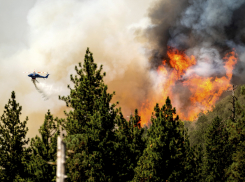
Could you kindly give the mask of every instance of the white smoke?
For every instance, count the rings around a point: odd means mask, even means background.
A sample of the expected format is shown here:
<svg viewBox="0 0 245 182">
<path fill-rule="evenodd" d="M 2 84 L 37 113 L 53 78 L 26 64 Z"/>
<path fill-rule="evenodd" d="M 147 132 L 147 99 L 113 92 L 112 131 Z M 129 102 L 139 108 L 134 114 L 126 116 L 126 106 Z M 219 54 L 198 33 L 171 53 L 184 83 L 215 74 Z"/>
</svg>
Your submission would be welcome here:
<svg viewBox="0 0 245 182">
<path fill-rule="evenodd" d="M 192 55 L 194 55 L 196 59 L 196 64 L 193 66 L 187 69 L 186 73 L 183 77 L 183 78 L 187 78 L 193 74 L 198 75 L 204 77 L 210 77 L 215 75 L 219 75 L 225 74 L 224 63 L 224 62 L 220 56 L 219 52 L 214 48 L 204 47 L 196 47 L 192 49 L 188 49 L 187 54 Z"/>
<path fill-rule="evenodd" d="M 44 116 L 48 109 L 56 116 L 63 117 L 62 113 L 65 108 L 65 102 L 58 100 L 58 95 L 67 96 L 70 92 L 66 85 L 71 83 L 70 79 L 70 75 L 75 73 L 74 66 L 83 61 L 85 52 L 88 46 L 93 54 L 96 63 L 104 65 L 104 69 L 107 73 L 105 80 L 109 87 L 109 92 L 116 91 L 116 95 L 115 99 L 120 101 L 120 106 L 130 112 L 139 106 L 139 101 L 141 101 L 147 91 L 143 89 L 149 81 L 147 70 L 148 62 L 141 44 L 135 41 L 134 34 L 136 27 L 145 26 L 148 22 L 145 20 L 147 9 L 152 0 L 137 0 L 133 1 L 129 0 L 119 0 L 115 1 L 111 0 L 98 1 L 94 0 L 89 1 L 83 0 L 24 0 L 21 7 L 26 5 L 29 12 L 25 9 L 26 14 L 22 15 L 24 22 L 27 26 L 23 30 L 25 34 L 25 39 L 22 46 L 15 47 L 10 50 L 9 46 L 0 46 L 0 63 L 2 70 L 0 73 L 1 80 L 0 85 L 2 89 L 0 91 L 2 109 L 10 96 L 12 90 L 16 91 L 16 96 L 17 100 L 23 107 L 23 114 L 22 118 L 29 116 L 28 126 L 32 136 L 36 134 L 39 127 L 43 122 Z M 33 72 L 34 70 L 52 72 L 47 80 L 35 84 L 39 90 L 37 91 L 27 75 L 22 73 L 24 71 Z M 8 30 L 16 30 L 18 36 L 19 27 L 18 16 L 16 16 L 17 21 Z M 18 10 L 17 4 L 13 9 Z M 128 100 L 134 101 L 129 104 Z M 10 6 L 7 3 L 2 5 Z M 49 99 L 44 102 L 45 98 Z"/>
</svg>

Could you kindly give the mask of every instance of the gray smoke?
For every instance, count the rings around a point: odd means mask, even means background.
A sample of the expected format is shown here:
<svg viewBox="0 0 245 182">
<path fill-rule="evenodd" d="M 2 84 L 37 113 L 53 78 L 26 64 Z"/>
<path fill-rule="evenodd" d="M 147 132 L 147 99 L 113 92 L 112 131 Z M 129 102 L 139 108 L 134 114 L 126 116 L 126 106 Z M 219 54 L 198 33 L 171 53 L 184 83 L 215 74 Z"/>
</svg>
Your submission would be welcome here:
<svg viewBox="0 0 245 182">
<path fill-rule="evenodd" d="M 11 95 L 11 91 L 15 90 L 17 100 L 23 107 L 22 114 L 22 118 L 29 117 L 28 125 L 29 129 L 28 135 L 32 137 L 36 135 L 41 124 L 43 123 L 45 114 L 49 109 L 54 116 L 65 117 L 64 110 L 68 109 L 63 101 L 58 100 L 58 95 L 67 96 L 70 92 L 66 85 L 71 84 L 70 78 L 70 74 L 75 74 L 74 66 L 83 61 L 85 52 L 88 46 L 93 54 L 95 61 L 98 65 L 103 64 L 103 71 L 107 72 L 105 79 L 106 84 L 108 84 L 109 92 L 117 92 L 112 102 L 119 101 L 125 115 L 129 115 L 135 108 L 139 108 L 147 93 L 151 88 L 152 82 L 148 74 L 148 60 L 144 54 L 144 50 L 139 42 L 135 41 L 134 34 L 136 28 L 148 26 L 148 19 L 145 15 L 152 0 L 105 0 L 101 1 L 93 0 L 88 1 L 84 0 L 24 0 L 20 1 L 8 0 L 0 0 L 0 64 L 1 68 L 0 77 L 1 94 L 0 109 L 0 114 Z M 29 77 L 21 72 L 33 72 L 34 70 L 42 72 L 46 71 L 52 73 L 47 80 L 37 79 L 41 83 L 36 83 L 38 90 L 36 90 Z M 43 101 L 43 93 L 50 99 Z"/>
<path fill-rule="evenodd" d="M 106 0 L 102 1 L 68 0 L 22 0 L 21 2 L 12 0 L 0 0 L 0 8 L 1 12 L 0 21 L 0 65 L 2 69 L 0 73 L 1 99 L 1 112 L 9 97 L 12 90 L 16 91 L 17 100 L 23 107 L 23 117 L 29 116 L 29 135 L 35 135 L 44 119 L 44 114 L 49 108 L 55 116 L 64 117 L 63 111 L 67 109 L 64 102 L 58 100 L 58 95 L 65 96 L 69 94 L 67 87 L 70 82 L 70 74 L 75 74 L 74 67 L 78 62 L 83 62 L 85 50 L 89 47 L 97 63 L 104 65 L 104 71 L 108 72 L 105 81 L 109 88 L 109 92 L 116 91 L 116 95 L 113 99 L 113 102 L 119 101 L 125 116 L 133 112 L 135 108 L 139 108 L 146 99 L 150 99 L 150 95 L 156 94 L 157 87 L 155 83 L 165 78 L 158 78 L 154 68 L 149 71 L 148 67 L 155 68 L 161 64 L 163 59 L 169 59 L 166 55 L 167 46 L 172 46 L 185 51 L 188 55 L 192 54 L 196 56 L 198 64 L 189 69 L 185 76 L 187 77 L 194 72 L 203 76 L 224 74 L 223 65 L 223 55 L 234 47 L 239 55 L 239 61 L 236 66 L 233 82 L 241 82 L 245 79 L 244 65 L 245 57 L 244 50 L 245 36 L 244 32 L 245 22 L 243 15 L 245 11 L 244 1 L 233 1 L 209 0 L 205 1 L 171 0 L 156 1 L 152 0 Z M 52 75 L 46 80 L 35 85 L 50 99 L 44 102 L 40 95 L 29 80 L 29 76 L 21 74 L 24 71 L 52 71 Z M 141 43 L 135 41 L 135 34 Z M 188 90 L 183 90 L 184 95 L 188 94 Z M 150 64 L 147 63 L 150 56 Z M 148 8 L 148 18 L 146 14 Z"/>
<path fill-rule="evenodd" d="M 142 31 L 143 33 L 143 37 L 151 43 L 151 62 L 152 68 L 156 68 L 161 64 L 163 59 L 169 60 L 166 54 L 167 46 L 186 51 L 186 55 L 195 55 L 198 64 L 187 71 L 186 78 L 192 71 L 202 76 L 219 76 L 225 73 L 224 71 L 222 58 L 235 47 L 239 60 L 234 71 L 232 80 L 235 84 L 244 83 L 244 68 L 245 56 L 244 52 L 245 48 L 245 20 L 243 17 L 245 10 L 245 0 L 191 0 L 187 1 L 167 0 L 156 2 L 154 6 L 149 11 L 149 17 L 153 25 Z"/>
<path fill-rule="evenodd" d="M 150 62 L 151 72 L 155 73 L 157 69 L 162 63 L 166 59 L 166 68 L 172 70 L 167 52 L 169 48 L 177 49 L 189 56 L 193 55 L 196 59 L 196 64 L 187 69 L 183 76 L 171 87 L 173 94 L 172 100 L 175 107 L 185 113 L 191 110 L 190 99 L 192 93 L 182 82 L 194 74 L 203 77 L 221 77 L 226 75 L 225 62 L 224 57 L 234 49 L 238 56 L 238 60 L 233 71 L 233 75 L 231 81 L 232 84 L 244 84 L 245 82 L 245 35 L 245 21 L 244 17 L 245 7 L 245 0 L 160 0 L 154 2 L 148 12 L 151 25 L 144 29 L 140 29 L 136 32 L 138 40 L 145 44 Z M 155 89 L 159 84 L 164 86 L 164 78 L 157 74 L 152 74 L 155 79 Z M 162 101 L 160 96 L 157 101 Z M 152 97 L 150 92 L 148 98 Z M 159 93 L 161 89 L 156 89 Z M 195 107 L 199 107 L 198 102 Z M 225 96 L 225 92 L 221 97 Z"/>
<path fill-rule="evenodd" d="M 138 30 L 138 39 L 143 40 L 144 40 L 144 43 L 150 44 L 146 47 L 151 50 L 150 57 L 150 61 L 152 68 L 156 68 L 161 64 L 162 60 L 167 58 L 166 54 L 168 43 L 171 37 L 171 29 L 181 17 L 181 14 L 188 5 L 188 1 L 186 0 L 178 1 L 180 0 L 166 0 L 162 1 L 159 1 L 155 2 L 149 10 L 148 16 L 149 16 L 151 23 L 151 25 L 147 28 L 143 30 Z"/>
</svg>

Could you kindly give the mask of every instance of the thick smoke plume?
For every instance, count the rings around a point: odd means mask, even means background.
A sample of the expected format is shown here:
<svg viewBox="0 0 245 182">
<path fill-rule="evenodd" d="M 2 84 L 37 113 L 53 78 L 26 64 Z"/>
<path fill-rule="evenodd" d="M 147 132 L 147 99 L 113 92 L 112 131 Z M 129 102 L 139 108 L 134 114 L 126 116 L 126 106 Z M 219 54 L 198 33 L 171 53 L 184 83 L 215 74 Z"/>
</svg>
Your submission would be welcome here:
<svg viewBox="0 0 245 182">
<path fill-rule="evenodd" d="M 235 80 L 232 82 L 242 83 L 244 76 L 244 51 L 245 35 L 244 31 L 245 27 L 245 21 L 243 17 L 243 13 L 245 9 L 245 0 L 192 0 L 186 1 L 171 0 L 157 1 L 149 11 L 149 15 L 152 25 L 146 29 L 140 31 L 143 38 L 150 42 L 151 50 L 151 64 L 154 69 L 161 64 L 163 59 L 168 59 L 166 52 L 168 46 L 186 51 L 187 55 L 193 55 L 198 59 L 198 64 L 196 67 L 196 73 L 205 74 L 206 76 L 217 75 L 223 72 L 221 64 L 222 64 L 222 59 L 226 53 L 231 51 L 234 47 L 239 56 L 239 62 L 234 73 Z"/>
<path fill-rule="evenodd" d="M 2 23 L 1 28 L 0 41 L 0 64 L 2 69 L 0 73 L 1 83 L 1 99 L 0 106 L 2 107 L 1 112 L 11 95 L 13 89 L 16 93 L 16 99 L 23 107 L 22 118 L 29 117 L 28 125 L 29 129 L 28 135 L 32 136 L 36 135 L 40 126 L 43 122 L 45 113 L 50 109 L 51 113 L 59 117 L 64 117 L 63 111 L 68 109 L 63 101 L 58 100 L 58 95 L 65 96 L 69 94 L 68 84 L 71 84 L 70 78 L 70 74 L 75 74 L 74 66 L 80 62 L 83 62 L 86 49 L 89 47 L 94 56 L 95 61 L 99 64 L 103 64 L 104 71 L 108 72 L 105 81 L 109 88 L 109 92 L 116 91 L 116 95 L 113 102 L 119 101 L 125 115 L 126 116 L 132 112 L 141 104 L 141 100 L 146 98 L 146 93 L 150 90 L 151 80 L 147 71 L 148 65 L 148 61 L 144 54 L 145 50 L 141 44 L 135 40 L 134 33 L 138 27 L 144 28 L 149 24 L 146 15 L 151 0 L 137 0 L 133 1 L 129 0 L 106 0 L 102 1 L 90 0 L 24 0 L 18 3 L 14 0 L 6 1 L 0 1 L 2 10 L 0 20 Z M 46 80 L 36 84 L 37 90 L 27 75 L 22 73 L 24 71 L 32 72 L 35 71 L 49 72 L 51 76 Z M 44 101 L 43 94 L 50 99 Z M 9 9 L 14 11 L 7 11 Z"/>
<path fill-rule="evenodd" d="M 166 60 L 166 65 L 171 68 L 169 57 L 167 53 L 169 49 L 174 48 L 180 51 L 184 51 L 186 55 L 190 57 L 192 54 L 196 59 L 196 64 L 187 69 L 181 79 L 172 86 L 173 95 L 177 95 L 178 97 L 173 98 L 175 106 L 182 109 L 187 113 L 188 107 L 190 104 L 190 93 L 188 89 L 183 86 L 182 81 L 187 80 L 193 74 L 203 77 L 221 77 L 226 75 L 224 59 L 225 55 L 231 51 L 235 50 L 238 56 L 238 61 L 234 70 L 233 71 L 233 76 L 231 80 L 232 84 L 244 84 L 245 78 L 244 66 L 245 58 L 244 49 L 245 37 L 244 39 L 245 21 L 243 18 L 243 13 L 245 10 L 245 0 L 185 0 L 181 1 L 175 0 L 163 0 L 154 2 L 149 10 L 148 14 L 151 24 L 145 29 L 139 29 L 137 32 L 138 38 L 141 42 L 146 43 L 145 47 L 147 47 L 151 70 L 156 70 L 163 64 L 163 60 Z M 159 83 L 165 83 L 159 74 L 154 74 L 155 80 L 155 87 L 159 86 Z M 148 98 L 152 97 L 150 92 Z M 158 89 L 160 93 L 162 90 Z"/>
<path fill-rule="evenodd" d="M 224 74 L 223 65 L 223 56 L 234 47 L 240 57 L 233 74 L 233 83 L 243 83 L 245 77 L 244 66 L 245 57 L 244 50 L 245 36 L 244 32 L 245 22 L 243 15 L 245 9 L 244 0 L 164 0 L 160 1 L 150 0 L 105 0 L 101 1 L 91 0 L 26 0 L 18 1 L 10 0 L 6 1 L 0 0 L 1 4 L 0 8 L 2 15 L 0 19 L 1 24 L 0 35 L 0 65 L 2 69 L 0 73 L 1 99 L 0 105 L 3 109 L 13 89 L 16 93 L 17 100 L 23 107 L 23 117 L 29 116 L 28 126 L 29 130 L 28 136 L 33 136 L 37 134 L 38 129 L 43 122 L 45 114 L 49 108 L 52 114 L 59 117 L 64 117 L 63 111 L 67 109 L 64 102 L 58 100 L 58 95 L 65 96 L 70 93 L 66 86 L 70 83 L 70 75 L 75 73 L 74 67 L 79 62 L 83 62 L 85 51 L 88 46 L 96 62 L 104 65 L 104 69 L 107 73 L 105 80 L 110 92 L 117 91 L 113 102 L 119 101 L 125 116 L 133 113 L 135 108 L 140 108 L 143 102 L 148 99 L 154 94 L 158 94 L 157 83 L 165 78 L 158 75 L 156 70 L 163 60 L 168 60 L 167 52 L 168 46 L 174 47 L 180 50 L 185 50 L 187 54 L 196 56 L 197 64 L 189 69 L 182 79 L 187 79 L 190 74 L 197 73 L 202 76 L 220 75 Z M 48 79 L 36 84 L 39 91 L 49 99 L 45 101 L 27 76 L 21 72 L 25 71 L 47 71 L 51 74 Z M 188 90 L 183 90 L 181 98 L 188 94 Z M 178 92 L 179 84 L 174 91 Z"/>
</svg>

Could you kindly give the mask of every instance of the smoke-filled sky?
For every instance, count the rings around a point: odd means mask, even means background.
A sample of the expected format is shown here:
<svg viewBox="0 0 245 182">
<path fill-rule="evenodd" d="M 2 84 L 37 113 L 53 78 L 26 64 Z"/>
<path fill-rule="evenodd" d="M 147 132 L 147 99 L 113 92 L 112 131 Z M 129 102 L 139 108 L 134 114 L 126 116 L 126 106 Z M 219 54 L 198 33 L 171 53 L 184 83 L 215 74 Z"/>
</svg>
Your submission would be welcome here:
<svg viewBox="0 0 245 182">
<path fill-rule="evenodd" d="M 184 52 L 189 56 L 194 55 L 196 59 L 196 65 L 189 67 L 182 78 L 185 80 L 189 78 L 193 73 L 204 78 L 207 77 L 220 77 L 225 76 L 224 57 L 234 49 L 237 54 L 238 61 L 233 71 L 233 76 L 231 80 L 231 84 L 245 84 L 245 64 L 245 21 L 243 17 L 245 10 L 245 0 L 182 0 L 184 1 L 173 0 L 155 1 L 148 10 L 148 16 L 150 19 L 150 25 L 145 29 L 138 30 L 138 38 L 148 44 L 148 49 L 151 53 L 149 59 L 151 68 L 154 70 L 160 65 L 161 65 L 163 60 L 167 60 L 167 64 L 169 64 L 168 59 L 167 52 L 170 46 Z M 176 103 L 181 103 L 178 108 L 184 108 L 188 109 L 187 105 L 190 105 L 190 95 L 186 94 L 183 94 L 184 90 L 183 85 L 176 84 L 172 90 L 177 94 L 181 93 L 181 95 Z"/>
<path fill-rule="evenodd" d="M 167 47 L 171 46 L 181 50 L 186 50 L 187 55 L 194 55 L 197 59 L 197 65 L 189 69 L 184 77 L 194 72 L 202 76 L 222 75 L 224 71 L 222 64 L 225 53 L 235 48 L 239 56 L 239 60 L 234 71 L 233 83 L 243 83 L 245 74 L 244 69 L 245 56 L 244 52 L 245 34 L 245 21 L 243 17 L 245 10 L 245 0 L 239 0 L 154 0 L 48 0 L 23 0 L 19 1 L 9 0 L 0 0 L 0 68 L 1 90 L 0 113 L 11 96 L 11 91 L 15 91 L 17 100 L 23 108 L 22 113 L 22 120 L 28 115 L 29 138 L 35 136 L 44 119 L 45 113 L 50 109 L 52 114 L 59 117 L 64 117 L 63 111 L 67 109 L 63 101 L 58 100 L 58 95 L 66 96 L 70 93 L 66 86 L 70 83 L 70 75 L 75 73 L 74 68 L 77 63 L 83 61 L 86 48 L 89 47 L 94 56 L 96 63 L 104 65 L 104 69 L 107 73 L 105 80 L 109 87 L 109 92 L 116 91 L 116 95 L 112 101 L 119 101 L 125 116 L 129 115 L 134 109 L 139 108 L 144 101 L 157 92 L 156 87 L 157 83 L 160 78 L 156 73 L 156 68 L 161 64 L 163 59 L 168 59 L 166 55 Z M 21 72 L 30 72 L 35 71 L 47 71 L 50 75 L 47 80 L 39 79 L 38 91 L 27 75 Z"/>
<path fill-rule="evenodd" d="M 25 0 L 21 1 L 7 0 L 0 0 L 0 63 L 1 69 L 0 76 L 1 80 L 0 101 L 1 113 L 11 95 L 11 91 L 15 91 L 17 100 L 23 108 L 22 113 L 22 121 L 27 115 L 29 118 L 28 125 L 29 129 L 28 136 L 31 137 L 35 136 L 40 126 L 44 120 L 44 116 L 50 108 L 52 114 L 59 117 L 64 117 L 63 111 L 66 109 L 64 101 L 58 100 L 58 95 L 65 96 L 69 95 L 69 90 L 66 85 L 70 83 L 70 74 L 75 73 L 74 68 L 77 63 L 83 61 L 85 52 L 88 46 L 94 54 L 94 58 L 97 63 L 104 65 L 104 69 L 107 73 L 105 81 L 109 86 L 109 92 L 116 91 L 116 96 L 114 101 L 120 100 L 120 106 L 124 108 L 125 113 L 129 113 L 137 107 L 147 91 L 150 80 L 147 71 L 148 63 L 147 59 L 144 55 L 144 48 L 139 42 L 135 41 L 134 34 L 136 28 L 142 28 L 146 27 L 148 23 L 147 16 L 147 9 L 150 5 L 150 0 L 137 0 L 133 1 L 129 0 L 105 0 L 101 1 L 97 0 Z M 47 80 L 41 79 L 37 85 L 49 99 L 46 101 L 44 95 L 37 90 L 25 72 L 32 72 L 35 71 L 47 71 L 50 75 Z"/>
<path fill-rule="evenodd" d="M 185 50 L 188 55 L 193 55 L 197 58 L 198 64 L 208 64 L 206 65 L 200 65 L 208 68 L 202 70 L 200 74 L 209 71 L 205 74 L 211 75 L 215 72 L 220 72 L 219 67 L 220 69 L 219 63 L 224 61 L 221 60 L 225 54 L 235 48 L 241 62 L 239 62 L 237 68 L 243 66 L 245 59 L 244 49 L 245 37 L 245 21 L 243 17 L 245 10 L 245 0 L 185 0 L 181 1 L 175 0 L 166 0 L 164 1 L 159 1 L 155 2 L 148 12 L 151 24 L 147 29 L 141 30 L 141 37 L 150 44 L 150 48 L 152 51 L 151 66 L 156 67 L 159 65 L 166 56 L 167 46 L 171 46 L 180 50 Z M 212 63 L 212 65 L 203 62 L 203 58 L 208 57 Z M 240 68 L 239 76 L 241 80 L 245 73 L 241 74 L 242 70 Z"/>
</svg>

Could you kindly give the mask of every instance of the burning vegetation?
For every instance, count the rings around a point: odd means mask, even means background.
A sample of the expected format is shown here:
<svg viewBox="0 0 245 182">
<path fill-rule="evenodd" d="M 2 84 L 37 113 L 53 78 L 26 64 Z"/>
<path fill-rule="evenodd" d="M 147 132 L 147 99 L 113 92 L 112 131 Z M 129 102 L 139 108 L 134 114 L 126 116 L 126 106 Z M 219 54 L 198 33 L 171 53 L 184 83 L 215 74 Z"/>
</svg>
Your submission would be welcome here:
<svg viewBox="0 0 245 182">
<path fill-rule="evenodd" d="M 144 89 L 149 94 L 136 94 L 133 100 L 139 96 L 141 107 L 128 118 L 113 100 L 115 92 L 110 93 L 104 81 L 106 74 L 103 70 L 103 66 L 98 66 L 91 52 L 87 48 L 83 63 L 79 62 L 75 69 L 75 74 L 70 76 L 71 86 L 67 85 L 70 92 L 67 96 L 59 96 L 59 100 L 64 101 L 67 107 L 64 118 L 54 118 L 49 110 L 39 131 L 40 136 L 31 139 L 29 146 L 29 139 L 25 139 L 28 128 L 26 126 L 28 118 L 24 121 L 19 121 L 22 108 L 16 100 L 13 92 L 1 118 L 0 127 L 0 181 L 56 181 L 55 172 L 59 165 L 56 168 L 57 136 L 63 133 L 68 155 L 65 165 L 67 181 L 135 181 L 238 181 L 245 181 L 245 87 L 244 83 L 245 41 L 244 37 L 245 23 L 243 16 L 245 9 L 245 0 L 182 0 L 162 0 L 156 2 L 149 10 L 151 25 L 144 30 L 142 36 L 147 39 L 150 67 L 148 71 L 154 74 L 152 85 L 146 83 Z M 222 99 L 222 95 L 232 86 L 232 97 L 228 96 Z M 123 92 L 133 93 L 131 89 L 122 88 Z M 152 126 L 142 127 L 150 122 Z M 129 106 L 132 100 L 127 100 Z M 241 85 L 235 88 L 234 84 Z"/>
<path fill-rule="evenodd" d="M 245 1 L 208 1 L 202 0 L 198 1 L 190 0 L 192 1 L 185 0 L 180 2 L 175 0 L 171 1 L 156 1 L 150 9 L 148 15 L 151 25 L 144 29 L 139 30 L 138 36 L 147 42 L 147 48 L 150 52 L 149 59 L 151 70 L 155 75 L 153 76 L 154 88 L 147 95 L 140 108 L 140 114 L 142 117 L 141 125 L 149 123 L 155 103 L 163 104 L 168 95 L 176 108 L 181 119 L 191 121 L 196 120 L 200 112 L 206 113 L 209 109 L 211 111 L 214 106 L 224 94 L 224 92 L 234 84 L 244 84 L 245 41 L 244 36 L 245 21 L 241 17 L 245 9 Z"/>
<path fill-rule="evenodd" d="M 225 71 L 223 76 L 201 76 L 194 72 L 191 72 L 192 68 L 198 63 L 194 55 L 188 56 L 182 51 L 169 47 L 167 54 L 169 59 L 168 61 L 164 60 L 162 61 L 162 65 L 159 66 L 157 70 L 158 75 L 162 78 L 158 86 L 160 94 L 155 96 L 149 100 L 143 103 L 140 110 L 140 114 L 142 119 L 141 124 L 143 125 L 147 124 L 150 119 L 152 111 L 157 101 L 161 106 L 165 101 L 168 95 L 173 103 L 173 104 L 177 106 L 178 113 L 181 119 L 191 121 L 195 120 L 200 112 L 207 112 L 207 110 L 212 110 L 212 107 L 222 94 L 225 91 L 232 86 L 230 82 L 232 77 L 232 72 L 237 61 L 237 56 L 234 50 L 226 54 L 224 58 L 223 57 L 224 62 L 223 66 Z M 181 101 L 184 96 L 183 100 L 187 101 L 189 104 L 184 105 Z M 188 90 L 188 94 L 183 95 L 183 91 L 185 91 Z"/>
</svg>

